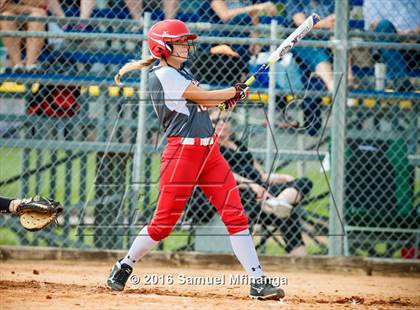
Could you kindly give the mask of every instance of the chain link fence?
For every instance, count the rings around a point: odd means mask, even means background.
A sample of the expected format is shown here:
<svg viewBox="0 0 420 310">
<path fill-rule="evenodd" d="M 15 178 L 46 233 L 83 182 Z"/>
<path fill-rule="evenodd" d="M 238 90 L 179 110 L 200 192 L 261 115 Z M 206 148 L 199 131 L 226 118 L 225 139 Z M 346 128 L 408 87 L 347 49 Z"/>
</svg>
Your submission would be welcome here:
<svg viewBox="0 0 420 310">
<path fill-rule="evenodd" d="M 227 114 L 210 113 L 215 126 L 220 128 L 221 151 L 235 173 L 250 182 L 237 182 L 258 250 L 265 254 L 355 255 L 396 258 L 420 258 L 419 108 L 420 56 L 419 32 L 420 10 L 418 1 L 369 0 L 299 1 L 279 0 L 271 2 L 251 1 L 201 1 L 79 0 L 45 1 L 27 0 L 19 2 L 0 1 L 1 48 L 0 101 L 0 196 L 23 197 L 39 194 L 60 200 L 66 208 L 58 226 L 32 234 L 23 230 L 14 216 L 0 217 L 1 243 L 8 244 L 122 249 L 127 248 L 142 226 L 148 223 L 155 209 L 159 190 L 159 172 L 160 158 L 166 140 L 160 128 L 147 92 L 147 72 L 125 76 L 122 88 L 114 85 L 113 76 L 124 63 L 147 56 L 147 28 L 157 20 L 176 17 L 188 23 L 190 30 L 199 34 L 196 56 L 188 63 L 188 68 L 204 88 L 220 88 L 244 79 L 268 58 L 269 53 L 312 12 L 318 13 L 322 19 L 317 28 L 254 84 L 249 98 Z M 230 247 L 226 231 L 218 215 L 199 189 L 195 188 L 172 235 L 159 244 L 159 250 L 229 251 Z M 290 214 L 281 214 L 266 207 L 255 193 L 263 189 L 293 207 Z"/>
</svg>

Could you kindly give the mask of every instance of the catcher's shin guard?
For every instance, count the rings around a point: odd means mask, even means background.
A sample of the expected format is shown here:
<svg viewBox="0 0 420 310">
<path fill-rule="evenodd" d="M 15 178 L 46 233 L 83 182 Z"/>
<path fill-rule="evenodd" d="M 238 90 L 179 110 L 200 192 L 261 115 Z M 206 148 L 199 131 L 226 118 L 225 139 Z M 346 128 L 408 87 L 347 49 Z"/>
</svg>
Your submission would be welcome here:
<svg viewBox="0 0 420 310">
<path fill-rule="evenodd" d="M 282 288 L 276 287 L 272 285 L 270 279 L 264 276 L 254 280 L 252 284 L 251 282 L 250 294 L 249 296 L 253 299 L 259 299 L 263 300 L 270 299 L 279 299 L 284 297 L 286 295 L 285 294 Z"/>
<path fill-rule="evenodd" d="M 122 291 L 123 290 L 128 279 L 131 274 L 133 269 L 129 265 L 125 264 L 121 264 L 119 260 L 113 267 L 110 275 L 108 278 L 107 283 L 108 287 L 112 289 L 113 290 Z"/>
</svg>

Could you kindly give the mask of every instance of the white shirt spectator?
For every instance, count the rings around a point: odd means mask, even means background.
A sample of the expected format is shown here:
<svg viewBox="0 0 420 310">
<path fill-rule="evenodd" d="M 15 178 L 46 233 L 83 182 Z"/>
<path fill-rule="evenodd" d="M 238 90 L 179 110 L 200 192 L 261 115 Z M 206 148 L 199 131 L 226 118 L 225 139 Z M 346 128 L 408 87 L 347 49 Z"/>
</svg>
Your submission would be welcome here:
<svg viewBox="0 0 420 310">
<path fill-rule="evenodd" d="M 363 7 L 363 11 L 365 23 L 365 29 L 369 30 L 373 22 L 378 22 L 384 19 L 388 20 L 395 26 L 398 31 L 414 31 L 420 27 L 420 0 L 364 0 Z"/>
</svg>

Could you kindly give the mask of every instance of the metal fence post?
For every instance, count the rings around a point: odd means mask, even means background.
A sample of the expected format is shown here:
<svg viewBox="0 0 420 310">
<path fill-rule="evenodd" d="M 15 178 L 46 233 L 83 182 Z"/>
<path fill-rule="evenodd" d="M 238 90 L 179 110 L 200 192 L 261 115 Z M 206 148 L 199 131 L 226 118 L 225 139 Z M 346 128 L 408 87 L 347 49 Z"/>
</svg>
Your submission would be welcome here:
<svg viewBox="0 0 420 310">
<path fill-rule="evenodd" d="M 148 74 L 147 70 L 142 70 L 141 72 L 140 91 L 138 109 L 137 136 L 133 163 L 132 182 L 133 195 L 133 199 L 131 202 L 131 207 L 129 221 L 133 221 L 136 217 L 136 211 L 138 203 L 138 199 L 139 195 L 141 178 L 142 174 L 144 157 L 145 133 L 146 109 L 146 101 L 148 97 L 147 90 L 147 78 Z M 144 14 L 143 33 L 146 37 L 148 32 L 151 21 L 151 13 L 147 12 Z M 129 236 L 127 241 L 131 244 L 135 237 L 135 222 L 130 222 Z M 142 59 L 149 57 L 149 52 L 147 40 L 143 40 L 142 45 Z"/>
<path fill-rule="evenodd" d="M 266 135 L 266 154 L 265 169 L 266 173 L 271 173 L 271 169 L 273 168 L 273 163 L 274 155 L 273 151 L 274 143 L 273 137 L 272 130 L 274 130 L 275 114 L 275 110 L 276 98 L 275 93 L 276 89 L 275 74 L 275 64 L 269 68 L 269 83 L 268 94 L 269 98 L 268 105 L 268 114 L 267 112 L 268 119 L 268 123 Z M 273 19 L 271 22 L 271 32 L 270 39 L 274 41 L 277 37 L 277 20 Z M 276 49 L 276 45 L 273 43 L 270 47 L 270 54 Z"/>
<path fill-rule="evenodd" d="M 329 256 L 338 256 L 343 255 L 343 238 L 344 234 L 343 219 L 344 195 L 344 169 L 346 116 L 347 88 L 348 58 L 348 37 L 349 1 L 335 0 L 335 33 L 336 43 L 334 53 L 334 61 L 333 65 L 334 79 L 334 89 L 333 97 L 336 101 L 333 103 L 331 137 L 331 181 L 333 197 L 330 197 L 329 228 Z"/>
</svg>

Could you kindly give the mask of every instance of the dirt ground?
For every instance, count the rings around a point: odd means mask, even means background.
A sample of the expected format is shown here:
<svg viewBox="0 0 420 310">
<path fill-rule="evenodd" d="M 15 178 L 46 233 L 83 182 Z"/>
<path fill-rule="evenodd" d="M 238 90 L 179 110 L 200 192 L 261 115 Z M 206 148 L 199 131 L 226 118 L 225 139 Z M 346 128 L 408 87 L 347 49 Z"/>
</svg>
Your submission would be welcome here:
<svg viewBox="0 0 420 310">
<path fill-rule="evenodd" d="M 233 283 L 231 279 L 244 273 L 239 268 L 235 270 L 217 270 L 211 269 L 160 267 L 138 264 L 134 271 L 140 281 L 155 280 L 157 285 L 129 283 L 124 292 L 112 292 L 105 287 L 105 281 L 111 267 L 110 263 L 55 261 L 13 261 L 0 262 L 0 309 L 162 309 L 242 309 L 398 309 L 420 309 L 420 278 L 355 275 L 290 272 L 285 274 L 277 273 L 269 273 L 269 277 L 274 277 L 286 291 L 286 297 L 280 301 L 256 301 L 248 298 L 249 287 L 245 282 L 240 285 Z M 190 281 L 205 281 L 206 283 L 191 285 L 183 283 Z M 224 284 L 217 283 L 223 280 L 224 274 Z M 213 280 L 213 285 L 209 284 Z"/>
</svg>

